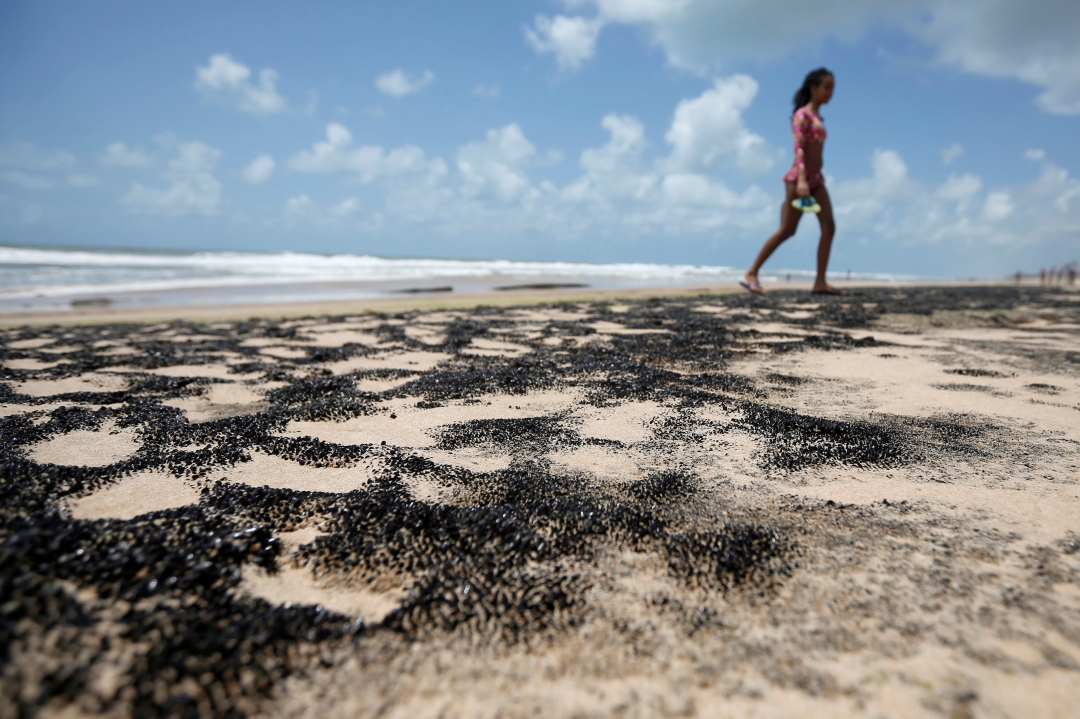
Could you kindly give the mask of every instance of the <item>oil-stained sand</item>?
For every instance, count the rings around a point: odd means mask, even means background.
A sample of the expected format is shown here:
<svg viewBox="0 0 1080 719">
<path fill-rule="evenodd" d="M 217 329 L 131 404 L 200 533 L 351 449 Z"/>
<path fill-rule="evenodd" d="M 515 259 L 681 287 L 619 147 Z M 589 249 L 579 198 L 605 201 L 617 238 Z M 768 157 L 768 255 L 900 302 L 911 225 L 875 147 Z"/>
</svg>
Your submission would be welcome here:
<svg viewBox="0 0 1080 719">
<path fill-rule="evenodd" d="M 65 327 L 4 331 L 0 474 L 0 716 L 508 717 L 519 716 L 940 716 L 944 717 L 1069 716 L 1080 699 L 1080 294 L 1009 288 L 863 289 L 852 296 L 813 301 L 804 294 L 739 295 L 266 321 Z"/>
</svg>

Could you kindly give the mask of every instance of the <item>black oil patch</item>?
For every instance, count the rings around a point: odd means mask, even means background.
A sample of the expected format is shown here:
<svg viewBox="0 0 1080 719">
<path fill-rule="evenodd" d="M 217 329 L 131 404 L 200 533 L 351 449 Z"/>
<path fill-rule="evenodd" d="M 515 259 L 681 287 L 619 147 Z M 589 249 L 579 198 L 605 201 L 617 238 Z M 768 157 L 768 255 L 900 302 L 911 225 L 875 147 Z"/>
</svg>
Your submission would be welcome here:
<svg viewBox="0 0 1080 719">
<path fill-rule="evenodd" d="M 945 373 L 965 376 L 978 377 L 1003 378 L 1013 376 L 991 370 L 979 369 L 958 368 L 958 369 L 946 369 Z"/>
<path fill-rule="evenodd" d="M 580 444 L 580 439 L 575 431 L 564 426 L 558 417 L 533 417 L 520 419 L 494 419 L 472 420 L 449 426 L 441 432 L 438 445 L 442 449 L 453 450 L 465 447 L 499 446 L 512 447 L 514 451 L 531 455 L 545 452 L 559 445 Z"/>
<path fill-rule="evenodd" d="M 765 438 L 767 445 L 762 462 L 765 467 L 791 471 L 821 464 L 841 464 L 858 467 L 871 466 L 895 466 L 905 461 L 910 461 L 909 444 L 905 435 L 896 428 L 864 422 L 847 422 L 813 417 L 789 411 L 756 404 L 748 404 L 743 407 L 743 424 L 748 430 Z"/>
<path fill-rule="evenodd" d="M 979 392 L 995 396 L 1011 396 L 1010 393 L 997 390 L 990 386 L 967 383 L 941 383 L 930 385 L 935 388 L 948 391 L 971 392 Z"/>
<path fill-rule="evenodd" d="M 808 379 L 796 376 L 773 372 L 765 375 L 765 379 L 770 382 L 777 384 L 794 387 L 804 384 L 809 381 Z"/>
<path fill-rule="evenodd" d="M 1043 394 L 1056 395 L 1063 391 L 1063 388 L 1057 386 L 1044 383 L 1033 383 L 1024 385 L 1026 388 Z"/>
</svg>

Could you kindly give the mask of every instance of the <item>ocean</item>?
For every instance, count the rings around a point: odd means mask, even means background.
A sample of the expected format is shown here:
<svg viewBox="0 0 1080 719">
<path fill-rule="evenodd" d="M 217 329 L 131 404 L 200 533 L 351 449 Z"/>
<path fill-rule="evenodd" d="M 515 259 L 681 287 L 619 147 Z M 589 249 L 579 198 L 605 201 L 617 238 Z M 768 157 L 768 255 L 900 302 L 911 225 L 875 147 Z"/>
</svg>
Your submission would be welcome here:
<svg viewBox="0 0 1080 719">
<path fill-rule="evenodd" d="M 502 292 L 538 288 L 600 288 L 669 287 L 736 283 L 744 270 L 725 266 L 636 263 L 593 263 L 391 258 L 349 254 L 328 255 L 291 252 L 188 252 L 10 246 L 0 246 L 0 313 L 56 311 L 89 307 L 131 307 L 279 303 L 363 299 L 427 293 Z M 765 283 L 812 279 L 813 272 L 781 269 L 761 274 Z M 881 274 L 852 273 L 851 280 L 908 281 L 919 278 Z"/>
</svg>

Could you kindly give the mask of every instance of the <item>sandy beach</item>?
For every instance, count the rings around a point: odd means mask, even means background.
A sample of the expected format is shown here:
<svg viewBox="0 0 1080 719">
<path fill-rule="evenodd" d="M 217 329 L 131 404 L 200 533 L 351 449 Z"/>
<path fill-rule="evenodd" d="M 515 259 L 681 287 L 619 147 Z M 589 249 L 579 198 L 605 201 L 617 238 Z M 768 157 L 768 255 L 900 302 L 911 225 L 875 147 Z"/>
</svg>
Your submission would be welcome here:
<svg viewBox="0 0 1080 719">
<path fill-rule="evenodd" d="M 970 285 L 853 287 L 850 297 L 816 297 L 797 289 L 772 291 L 767 298 L 700 288 L 439 298 L 328 305 L 69 313 L 1 318 L 0 460 L 0 717 L 704 717 L 1066 717 L 1080 707 L 1080 293 L 1067 290 Z"/>
</svg>

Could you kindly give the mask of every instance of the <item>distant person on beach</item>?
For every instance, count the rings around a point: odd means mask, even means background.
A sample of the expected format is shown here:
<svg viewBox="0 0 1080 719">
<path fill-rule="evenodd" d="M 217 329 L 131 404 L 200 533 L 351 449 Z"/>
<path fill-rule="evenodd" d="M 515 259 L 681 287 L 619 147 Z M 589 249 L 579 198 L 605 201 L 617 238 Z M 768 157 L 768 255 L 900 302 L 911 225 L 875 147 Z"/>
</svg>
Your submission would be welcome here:
<svg viewBox="0 0 1080 719">
<path fill-rule="evenodd" d="M 750 292 L 761 295 L 766 294 L 757 277 L 761 267 L 782 243 L 794 235 L 803 214 L 808 211 L 817 213 L 821 229 L 821 236 L 817 256 L 817 273 L 812 289 L 813 294 L 844 295 L 844 291 L 829 285 L 825 280 L 835 225 L 831 203 L 821 170 L 823 166 L 823 147 L 827 135 L 820 113 L 820 107 L 830 101 L 835 87 L 834 75 L 824 67 L 809 73 L 794 97 L 794 111 L 792 119 L 795 154 L 794 164 L 784 177 L 786 192 L 779 229 L 766 241 L 753 265 L 746 273 L 741 285 Z"/>
</svg>

